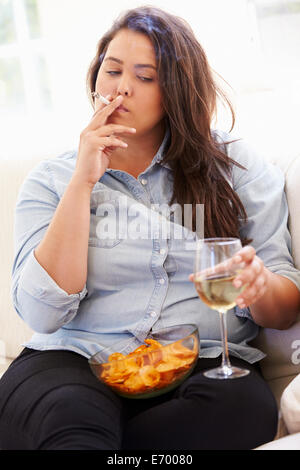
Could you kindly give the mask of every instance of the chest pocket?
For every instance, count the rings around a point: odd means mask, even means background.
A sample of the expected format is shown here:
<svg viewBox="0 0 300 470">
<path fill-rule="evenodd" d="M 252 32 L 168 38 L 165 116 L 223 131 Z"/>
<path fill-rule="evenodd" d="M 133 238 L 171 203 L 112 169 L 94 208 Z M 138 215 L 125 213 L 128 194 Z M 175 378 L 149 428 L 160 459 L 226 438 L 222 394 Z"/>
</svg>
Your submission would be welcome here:
<svg viewBox="0 0 300 470">
<path fill-rule="evenodd" d="M 124 235 L 122 233 L 122 224 L 120 218 L 120 206 L 118 198 L 112 199 L 108 199 L 105 194 L 105 197 L 97 198 L 91 201 L 90 226 L 89 246 L 104 248 L 112 248 L 119 244 L 124 239 Z"/>
</svg>

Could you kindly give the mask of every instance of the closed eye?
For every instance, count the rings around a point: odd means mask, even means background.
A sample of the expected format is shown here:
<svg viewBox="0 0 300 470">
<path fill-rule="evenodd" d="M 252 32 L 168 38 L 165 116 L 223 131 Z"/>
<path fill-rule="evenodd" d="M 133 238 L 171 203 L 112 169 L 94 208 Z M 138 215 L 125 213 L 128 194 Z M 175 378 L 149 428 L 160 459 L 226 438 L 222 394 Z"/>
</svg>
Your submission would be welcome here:
<svg viewBox="0 0 300 470">
<path fill-rule="evenodd" d="M 153 80 L 154 79 L 150 78 L 138 76 L 139 79 L 143 81 L 152 82 Z"/>
<path fill-rule="evenodd" d="M 137 78 L 138 78 L 142 81 L 148 82 L 152 82 L 154 80 L 151 78 L 141 76 L 137 76 Z M 107 71 L 106 73 L 109 75 L 113 76 L 117 75 L 119 75 L 122 73 L 119 71 Z"/>
</svg>

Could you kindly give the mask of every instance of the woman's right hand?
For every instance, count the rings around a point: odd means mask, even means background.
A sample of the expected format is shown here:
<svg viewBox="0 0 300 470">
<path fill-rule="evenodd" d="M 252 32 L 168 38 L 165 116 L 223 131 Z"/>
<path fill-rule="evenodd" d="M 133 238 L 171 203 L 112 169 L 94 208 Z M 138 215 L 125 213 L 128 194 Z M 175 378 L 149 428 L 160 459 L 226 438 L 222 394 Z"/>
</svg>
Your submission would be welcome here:
<svg viewBox="0 0 300 470">
<path fill-rule="evenodd" d="M 134 134 L 137 130 L 126 126 L 115 124 L 106 124 L 109 117 L 123 101 L 123 97 L 120 95 L 108 105 L 100 103 L 89 124 L 81 133 L 76 165 L 73 177 L 92 188 L 105 172 L 109 164 L 111 155 L 116 148 L 127 148 L 127 144 L 114 134 L 120 134 L 127 133 Z"/>
</svg>

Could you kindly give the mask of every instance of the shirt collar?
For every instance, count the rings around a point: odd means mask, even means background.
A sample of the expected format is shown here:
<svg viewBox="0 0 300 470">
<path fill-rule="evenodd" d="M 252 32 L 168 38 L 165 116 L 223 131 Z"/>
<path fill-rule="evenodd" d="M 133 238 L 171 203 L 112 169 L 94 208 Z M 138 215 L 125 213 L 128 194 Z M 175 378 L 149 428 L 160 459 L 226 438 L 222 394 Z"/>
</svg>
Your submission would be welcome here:
<svg viewBox="0 0 300 470">
<path fill-rule="evenodd" d="M 152 163 L 154 164 L 156 163 L 166 168 L 171 169 L 170 165 L 167 163 L 161 163 L 164 156 L 165 151 L 170 135 L 170 130 L 168 126 L 166 127 L 166 131 L 162 142 L 156 154 L 153 159 Z"/>
</svg>

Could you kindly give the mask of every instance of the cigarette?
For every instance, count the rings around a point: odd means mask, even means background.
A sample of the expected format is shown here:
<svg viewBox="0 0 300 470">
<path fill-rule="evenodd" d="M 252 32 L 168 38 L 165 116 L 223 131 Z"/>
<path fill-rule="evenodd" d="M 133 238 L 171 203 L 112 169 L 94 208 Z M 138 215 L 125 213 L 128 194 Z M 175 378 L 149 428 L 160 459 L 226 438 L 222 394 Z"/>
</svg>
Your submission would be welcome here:
<svg viewBox="0 0 300 470">
<path fill-rule="evenodd" d="M 107 105 L 110 104 L 110 101 L 108 100 L 100 94 L 97 92 L 92 92 L 92 96 L 97 99 L 98 99 L 103 103 Z"/>
</svg>

